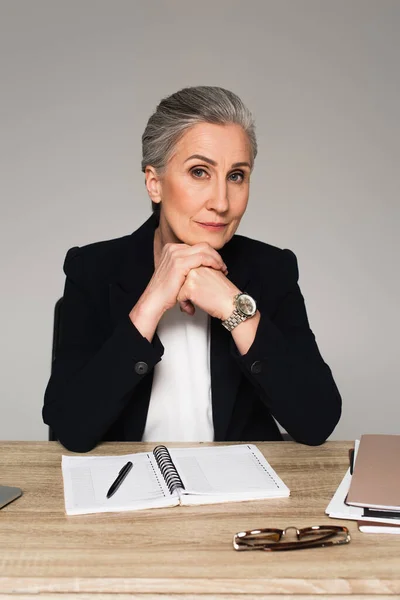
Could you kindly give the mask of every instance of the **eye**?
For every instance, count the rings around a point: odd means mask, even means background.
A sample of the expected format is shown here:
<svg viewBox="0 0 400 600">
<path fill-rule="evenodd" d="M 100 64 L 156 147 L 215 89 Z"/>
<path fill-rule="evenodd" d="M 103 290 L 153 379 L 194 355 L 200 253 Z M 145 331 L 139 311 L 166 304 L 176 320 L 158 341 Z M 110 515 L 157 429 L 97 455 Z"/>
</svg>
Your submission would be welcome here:
<svg viewBox="0 0 400 600">
<path fill-rule="evenodd" d="M 231 173 L 229 176 L 229 179 L 235 183 L 241 183 L 244 181 L 245 177 L 244 173 L 240 171 L 238 172 Z"/>
<path fill-rule="evenodd" d="M 198 167 L 196 167 L 192 169 L 191 172 L 194 177 L 199 179 L 204 178 L 203 175 L 203 174 L 207 175 L 207 171 L 205 169 Z"/>
</svg>

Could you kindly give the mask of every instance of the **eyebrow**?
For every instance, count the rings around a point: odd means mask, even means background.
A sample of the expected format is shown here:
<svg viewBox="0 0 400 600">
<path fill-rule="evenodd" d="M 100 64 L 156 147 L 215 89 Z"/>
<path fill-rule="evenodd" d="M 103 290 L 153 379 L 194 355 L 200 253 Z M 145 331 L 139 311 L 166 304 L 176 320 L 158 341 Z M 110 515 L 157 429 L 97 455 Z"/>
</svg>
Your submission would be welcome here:
<svg viewBox="0 0 400 600">
<path fill-rule="evenodd" d="M 213 166 L 217 166 L 217 162 L 209 158 L 202 155 L 197 154 L 193 154 L 195 155 L 192 155 L 183 162 L 186 162 L 192 159 L 198 159 L 208 163 Z M 238 162 L 233 164 L 232 164 L 231 168 L 235 168 L 244 166 L 248 166 L 251 170 L 251 165 L 247 162 Z"/>
</svg>

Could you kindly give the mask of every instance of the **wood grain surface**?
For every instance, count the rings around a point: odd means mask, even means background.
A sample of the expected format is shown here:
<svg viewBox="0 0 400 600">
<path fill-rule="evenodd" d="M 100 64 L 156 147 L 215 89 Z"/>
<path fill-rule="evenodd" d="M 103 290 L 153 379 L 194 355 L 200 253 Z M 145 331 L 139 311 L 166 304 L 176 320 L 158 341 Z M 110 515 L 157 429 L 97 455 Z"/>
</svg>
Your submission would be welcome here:
<svg viewBox="0 0 400 600">
<path fill-rule="evenodd" d="M 359 533 L 355 522 L 329 519 L 323 512 L 347 469 L 349 442 L 329 442 L 319 447 L 308 447 L 290 442 L 270 442 L 257 444 L 270 463 L 291 490 L 290 498 L 190 507 L 180 507 L 130 512 L 74 516 L 65 516 L 61 468 L 61 454 L 70 454 L 56 442 L 0 442 L 0 484 L 21 487 L 24 495 L 0 511 L 0 597 L 27 598 L 39 593 L 44 598 L 115 598 L 117 594 L 122 598 L 203 598 L 277 598 L 281 596 L 303 598 L 352 595 L 356 598 L 400 596 L 400 536 Z M 284 553 L 234 552 L 231 539 L 236 531 L 261 527 L 311 526 L 326 523 L 347 525 L 352 535 L 352 542 L 346 546 L 310 549 Z M 155 445 L 140 443 L 104 443 L 89 454 L 93 455 L 120 454 L 152 450 Z M 168 444 L 177 447 L 189 444 Z"/>
</svg>

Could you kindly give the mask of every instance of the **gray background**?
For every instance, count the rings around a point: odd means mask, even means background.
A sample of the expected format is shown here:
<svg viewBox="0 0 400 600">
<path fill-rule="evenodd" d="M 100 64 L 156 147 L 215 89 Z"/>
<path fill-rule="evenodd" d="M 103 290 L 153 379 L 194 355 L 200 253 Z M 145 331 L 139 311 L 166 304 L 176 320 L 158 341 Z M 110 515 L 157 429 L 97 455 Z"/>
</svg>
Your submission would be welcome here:
<svg viewBox="0 0 400 600">
<path fill-rule="evenodd" d="M 158 1 L 112 0 L 1 0 L 0 5 L 0 123 L 1 197 L 0 235 L 1 293 L 0 320 L 0 439 L 46 439 L 47 429 L 40 420 L 43 394 L 50 370 L 53 306 L 63 289 L 62 263 L 68 247 L 123 235 L 137 228 L 149 214 L 150 206 L 140 168 L 140 140 L 146 121 L 161 98 L 187 85 L 220 85 L 238 93 L 256 116 L 259 152 L 252 181 L 250 204 L 239 232 L 296 251 L 300 268 L 300 284 L 306 299 L 310 321 L 325 360 L 330 364 L 344 400 L 343 417 L 332 438 L 352 439 L 364 432 L 399 432 L 399 235 L 399 58 L 400 1 L 394 0 L 246 0 Z"/>
</svg>

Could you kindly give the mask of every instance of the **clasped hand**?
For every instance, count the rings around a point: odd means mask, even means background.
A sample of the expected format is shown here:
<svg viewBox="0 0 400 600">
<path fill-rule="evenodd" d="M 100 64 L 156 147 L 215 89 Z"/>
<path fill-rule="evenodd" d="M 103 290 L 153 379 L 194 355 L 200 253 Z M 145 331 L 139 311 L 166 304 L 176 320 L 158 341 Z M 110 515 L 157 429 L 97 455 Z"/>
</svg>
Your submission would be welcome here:
<svg viewBox="0 0 400 600">
<path fill-rule="evenodd" d="M 154 273 L 146 289 L 139 302 L 146 305 L 153 315 L 157 315 L 159 320 L 164 312 L 179 302 L 182 311 L 190 315 L 194 314 L 196 306 L 203 310 L 213 317 L 223 320 L 228 318 L 233 313 L 233 297 L 240 291 L 227 277 L 227 267 L 218 252 L 206 243 L 201 243 L 191 246 L 184 244 L 173 244 L 169 243 L 164 246 Z"/>
</svg>

